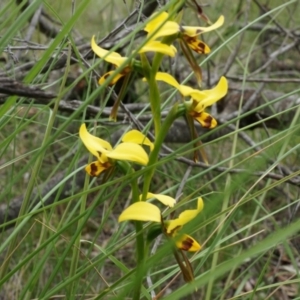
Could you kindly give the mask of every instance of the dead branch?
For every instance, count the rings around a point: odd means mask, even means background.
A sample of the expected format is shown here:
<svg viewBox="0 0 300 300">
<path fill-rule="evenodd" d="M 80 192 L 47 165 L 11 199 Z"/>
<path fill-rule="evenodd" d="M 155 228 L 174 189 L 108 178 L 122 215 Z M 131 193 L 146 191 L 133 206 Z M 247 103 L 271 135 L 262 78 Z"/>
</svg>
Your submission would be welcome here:
<svg viewBox="0 0 300 300">
<path fill-rule="evenodd" d="M 42 90 L 38 87 L 33 85 L 27 86 L 20 82 L 11 79 L 6 77 L 0 77 L 0 93 L 7 95 L 12 96 L 12 95 L 17 96 L 32 98 L 47 99 L 52 99 L 56 97 L 57 96 L 53 93 Z"/>
</svg>

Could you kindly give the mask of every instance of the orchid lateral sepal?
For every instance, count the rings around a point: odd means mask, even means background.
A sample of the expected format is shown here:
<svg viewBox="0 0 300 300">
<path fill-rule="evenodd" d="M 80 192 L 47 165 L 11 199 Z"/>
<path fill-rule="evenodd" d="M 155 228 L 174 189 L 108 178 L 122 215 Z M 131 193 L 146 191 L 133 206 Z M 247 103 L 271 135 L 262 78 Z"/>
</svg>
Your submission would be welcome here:
<svg viewBox="0 0 300 300">
<path fill-rule="evenodd" d="M 124 78 L 121 88 L 119 92 L 116 100 L 111 110 L 111 112 L 109 118 L 111 120 L 116 122 L 117 120 L 117 115 L 119 107 L 121 102 L 125 96 L 128 89 L 128 84 L 130 80 L 130 77 L 131 73 L 129 73 L 124 76 Z"/>
<path fill-rule="evenodd" d="M 182 273 L 184 280 L 184 281 L 188 283 L 193 281 L 194 279 L 193 269 L 190 262 L 189 261 L 184 252 L 180 251 L 173 250 L 173 253 L 175 258 Z M 184 264 L 182 261 L 179 255 L 179 251 L 183 258 L 184 262 Z"/>
<path fill-rule="evenodd" d="M 174 244 L 173 251 L 174 256 L 182 273 L 183 277 L 185 282 L 190 282 L 194 280 L 194 276 L 193 269 L 186 255 L 182 250 L 179 246 L 178 248 L 177 242 L 173 240 L 166 230 L 166 226 L 162 218 L 162 223 L 163 231 L 165 235 L 169 241 L 170 242 Z M 183 258 L 184 262 L 184 264 L 182 261 L 179 255 L 179 252 Z M 176 248 L 175 246 L 176 244 Z"/>
</svg>

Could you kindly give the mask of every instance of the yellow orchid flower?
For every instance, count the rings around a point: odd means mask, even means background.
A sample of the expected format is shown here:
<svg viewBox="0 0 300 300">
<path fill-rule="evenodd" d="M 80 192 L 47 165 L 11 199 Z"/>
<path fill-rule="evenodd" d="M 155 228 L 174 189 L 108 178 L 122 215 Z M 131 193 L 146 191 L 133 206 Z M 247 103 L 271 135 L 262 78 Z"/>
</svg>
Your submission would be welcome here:
<svg viewBox="0 0 300 300">
<path fill-rule="evenodd" d="M 224 16 L 220 16 L 218 20 L 212 25 L 207 27 L 193 26 L 181 26 L 177 23 L 173 21 L 168 21 L 169 16 L 167 12 L 162 12 L 155 15 L 155 16 L 151 21 L 147 23 L 144 29 L 148 34 L 148 36 L 151 36 L 151 40 L 155 40 L 158 38 L 175 34 L 180 34 L 179 36 L 184 39 L 190 48 L 198 53 L 202 53 L 206 54 L 210 52 L 210 49 L 205 43 L 198 39 L 198 36 L 203 33 L 211 31 L 216 29 L 223 25 L 224 21 Z"/>
<path fill-rule="evenodd" d="M 95 41 L 95 36 L 93 36 L 91 40 L 91 47 L 94 53 L 101 58 L 103 58 L 105 61 L 114 65 L 117 67 L 121 66 L 129 57 L 122 57 L 119 53 L 115 52 L 111 52 L 100 47 Z M 177 51 L 177 49 L 172 45 L 164 44 L 158 41 L 148 41 L 139 51 L 138 53 L 153 52 L 158 52 L 169 56 L 174 57 Z M 113 85 L 121 78 L 131 72 L 131 68 L 130 63 L 124 67 L 124 69 L 120 73 L 116 74 L 109 84 Z M 99 85 L 103 84 L 106 79 L 113 73 L 116 71 L 112 70 L 104 74 L 99 80 Z"/>
<path fill-rule="evenodd" d="M 104 171 L 110 168 L 113 164 L 113 160 L 123 160 L 128 161 L 135 162 L 142 165 L 147 165 L 148 161 L 148 156 L 144 149 L 138 144 L 152 144 L 145 136 L 143 141 L 141 138 L 141 133 L 134 130 L 132 134 L 130 131 L 124 135 L 125 141 L 119 144 L 114 148 L 106 141 L 93 135 L 88 132 L 85 124 L 82 124 L 79 131 L 79 135 L 82 141 L 86 147 L 98 160 L 88 165 L 85 170 L 91 176 L 98 176 Z"/>
<path fill-rule="evenodd" d="M 174 87 L 185 97 L 190 96 L 192 99 L 190 103 L 189 108 L 189 114 L 205 128 L 213 128 L 217 125 L 217 121 L 210 115 L 204 111 L 205 109 L 224 97 L 227 93 L 228 89 L 228 84 L 226 78 L 222 76 L 217 85 L 213 88 L 209 90 L 202 90 L 194 89 L 188 86 L 179 84 L 175 78 L 168 73 L 158 72 L 156 75 L 156 80 L 165 82 Z"/>
<path fill-rule="evenodd" d="M 175 239 L 177 248 L 187 251 L 193 252 L 198 251 L 202 248 L 201 247 L 199 243 L 194 239 L 190 236 L 185 234 L 180 234 L 179 232 L 182 227 L 193 219 L 203 210 L 203 205 L 204 207 L 203 201 L 201 197 L 199 197 L 197 203 L 197 209 L 191 210 L 186 210 L 181 213 L 178 218 L 171 220 L 169 220 L 164 223 L 167 236 L 175 237 Z"/>
<path fill-rule="evenodd" d="M 182 228 L 183 224 L 184 225 L 193 219 L 202 211 L 203 207 L 203 202 L 202 198 L 198 198 L 198 202 L 197 209 L 191 210 L 187 210 L 181 213 L 177 219 L 162 222 L 161 212 L 157 206 L 151 203 L 143 201 L 136 202 L 131 205 L 124 210 L 119 217 L 118 221 L 120 222 L 132 220 L 139 221 L 150 221 L 162 224 L 165 228 L 163 228 L 167 236 L 174 238 L 177 248 L 187 251 L 194 252 L 200 250 L 201 248 L 200 244 L 194 239 L 190 236 L 186 234 L 181 234 L 177 232 Z M 151 198 L 155 198 L 160 201 L 164 204 L 171 207 L 175 204 L 175 199 L 165 195 L 148 193 L 147 195 L 147 199 Z"/>
</svg>

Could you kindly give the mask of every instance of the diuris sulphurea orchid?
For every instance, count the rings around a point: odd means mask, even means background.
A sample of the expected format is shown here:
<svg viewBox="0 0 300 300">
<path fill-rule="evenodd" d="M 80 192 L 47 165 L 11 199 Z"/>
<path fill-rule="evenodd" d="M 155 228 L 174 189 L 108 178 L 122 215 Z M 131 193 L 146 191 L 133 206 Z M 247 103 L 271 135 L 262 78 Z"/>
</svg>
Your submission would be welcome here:
<svg viewBox="0 0 300 300">
<path fill-rule="evenodd" d="M 194 279 L 193 270 L 191 265 L 187 257 L 183 251 L 195 252 L 201 250 L 201 245 L 192 237 L 184 233 L 180 232 L 183 226 L 195 218 L 203 209 L 203 201 L 201 197 L 199 197 L 197 203 L 197 207 L 198 208 L 184 211 L 175 219 L 164 221 L 161 215 L 160 209 L 155 205 L 151 203 L 143 201 L 135 202 L 124 210 L 119 217 L 118 221 L 120 222 L 133 220 L 136 221 L 149 221 L 161 224 L 161 230 L 169 239 L 173 240 L 175 246 L 177 247 L 172 250 L 183 275 L 185 281 L 190 282 Z M 155 198 L 167 206 L 173 207 L 175 203 L 175 199 L 165 195 L 148 193 L 146 199 Z M 182 260 L 179 254 L 181 254 Z"/>
<path fill-rule="evenodd" d="M 123 211 L 119 217 L 119 222 L 127 221 L 131 220 L 140 221 L 150 221 L 163 224 L 163 230 L 168 237 L 172 237 L 174 240 L 177 248 L 183 250 L 192 252 L 199 251 L 201 248 L 200 244 L 193 238 L 186 234 L 181 233 L 180 231 L 182 227 L 196 217 L 203 209 L 203 202 L 202 198 L 198 198 L 197 208 L 192 210 L 186 210 L 181 213 L 178 218 L 172 220 L 162 221 L 161 213 L 159 208 L 155 205 L 151 203 L 143 201 L 139 201 L 134 203 L 128 207 Z M 175 199 L 165 195 L 147 193 L 147 199 L 151 198 L 155 198 L 167 206 L 171 207 L 175 204 Z"/>
<path fill-rule="evenodd" d="M 210 52 L 210 48 L 202 41 L 198 39 L 199 35 L 216 29 L 223 25 L 224 21 L 224 17 L 220 16 L 216 22 L 210 26 L 205 27 L 197 26 L 182 26 L 177 23 L 173 21 L 169 21 L 169 15 L 165 12 L 154 14 L 154 18 L 147 23 L 144 29 L 148 34 L 147 35 L 151 40 L 155 40 L 162 37 L 170 36 L 176 34 L 186 42 L 191 49 L 200 54 L 206 54 Z"/>
<path fill-rule="evenodd" d="M 184 102 L 187 104 L 188 112 L 191 116 L 205 128 L 212 128 L 216 127 L 217 121 L 209 114 L 204 110 L 208 107 L 212 105 L 223 98 L 227 94 L 228 88 L 228 84 L 226 78 L 222 76 L 217 85 L 213 88 L 208 90 L 204 90 L 194 89 L 188 86 L 179 84 L 175 78 L 169 74 L 161 72 L 157 72 L 155 79 L 159 81 L 162 81 L 174 87 L 185 97 L 191 97 L 191 100 Z"/>
<path fill-rule="evenodd" d="M 82 124 L 79 131 L 79 135 L 82 141 L 90 153 L 97 157 L 97 161 L 93 162 L 86 167 L 86 172 L 91 176 L 98 176 L 104 171 L 110 168 L 114 163 L 114 161 L 120 160 L 134 162 L 143 165 L 147 165 L 148 161 L 148 156 L 146 152 L 141 145 L 148 145 L 153 150 L 153 145 L 151 141 L 140 132 L 137 130 L 132 130 L 126 133 L 122 138 L 122 142 L 113 148 L 110 143 L 89 133 L 87 129 L 85 124 Z"/>
</svg>

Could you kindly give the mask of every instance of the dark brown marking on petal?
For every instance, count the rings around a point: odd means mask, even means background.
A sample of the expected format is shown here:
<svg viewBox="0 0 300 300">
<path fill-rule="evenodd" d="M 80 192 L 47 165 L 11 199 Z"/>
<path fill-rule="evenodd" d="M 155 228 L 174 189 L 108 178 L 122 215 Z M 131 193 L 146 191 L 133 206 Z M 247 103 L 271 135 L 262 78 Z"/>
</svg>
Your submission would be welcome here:
<svg viewBox="0 0 300 300">
<path fill-rule="evenodd" d="M 196 30 L 197 35 L 203 32 L 203 30 L 199 29 Z"/>
<path fill-rule="evenodd" d="M 91 163 L 88 167 L 90 168 L 87 171 L 88 174 L 93 177 L 97 177 L 98 176 L 103 172 L 108 169 L 112 167 L 112 164 L 108 162 L 106 162 L 102 164 L 100 162 L 100 165 L 95 162 L 93 163 Z"/>
<path fill-rule="evenodd" d="M 196 51 L 200 54 L 206 53 L 205 52 L 205 44 L 203 42 L 199 41 L 197 45 L 197 47 L 198 51 Z"/>
<path fill-rule="evenodd" d="M 90 170 L 90 175 L 94 177 L 97 176 L 98 167 L 97 167 L 96 163 L 92 163 L 90 164 L 91 172 Z"/>
<path fill-rule="evenodd" d="M 202 112 L 198 113 L 194 111 L 191 111 L 189 114 L 197 121 L 201 124 L 203 128 L 211 128 L 213 120 L 214 120 L 212 116 L 208 115 L 204 120 L 203 118 L 202 120 L 201 118 Z M 198 119 L 201 119 L 201 123 Z"/>
<path fill-rule="evenodd" d="M 181 249 L 185 251 L 187 251 L 192 247 L 194 242 L 191 238 L 187 237 L 183 242 L 182 240 L 182 244 Z"/>
<path fill-rule="evenodd" d="M 204 54 L 206 51 L 206 46 L 202 41 L 198 40 L 197 36 L 193 37 L 190 37 L 186 35 L 183 35 L 183 37 L 186 42 L 192 50 L 193 50 L 199 54 Z"/>
<path fill-rule="evenodd" d="M 210 115 L 206 117 L 204 121 L 205 125 L 206 126 L 202 126 L 206 128 L 211 128 L 213 119 Z"/>
<path fill-rule="evenodd" d="M 188 44 L 191 44 L 196 41 L 197 38 L 195 37 L 191 37 L 185 34 L 184 33 L 183 38 Z"/>
</svg>

